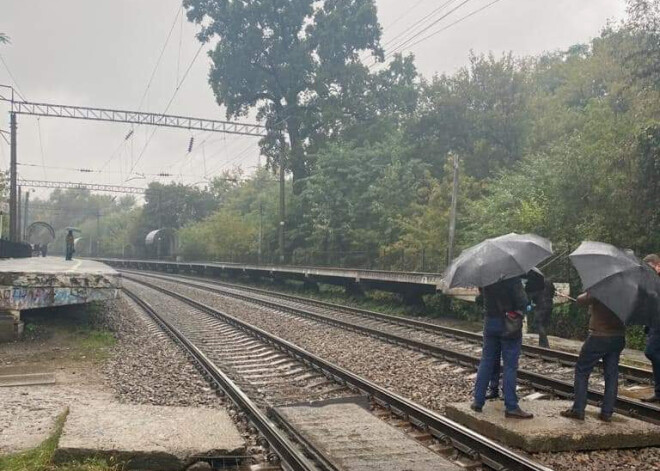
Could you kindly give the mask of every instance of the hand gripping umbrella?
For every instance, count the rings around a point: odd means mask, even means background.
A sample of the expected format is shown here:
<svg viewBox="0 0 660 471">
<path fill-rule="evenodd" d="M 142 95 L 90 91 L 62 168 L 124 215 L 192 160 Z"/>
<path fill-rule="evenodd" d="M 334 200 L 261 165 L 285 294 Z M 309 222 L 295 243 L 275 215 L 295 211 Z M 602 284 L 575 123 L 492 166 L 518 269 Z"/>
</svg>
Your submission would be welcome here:
<svg viewBox="0 0 660 471">
<path fill-rule="evenodd" d="M 484 287 L 503 280 L 526 274 L 535 266 L 552 255 L 552 245 L 549 240 L 534 234 L 521 234 L 511 233 L 499 237 L 488 239 L 464 251 L 450 265 L 445 272 L 444 281 L 446 289 L 457 287 Z"/>
<path fill-rule="evenodd" d="M 584 289 L 614 312 L 626 324 L 657 325 L 660 315 L 658 309 L 660 298 L 660 278 L 653 269 L 632 254 L 605 243 L 585 241 L 570 256 L 571 261 L 579 273 Z"/>
</svg>

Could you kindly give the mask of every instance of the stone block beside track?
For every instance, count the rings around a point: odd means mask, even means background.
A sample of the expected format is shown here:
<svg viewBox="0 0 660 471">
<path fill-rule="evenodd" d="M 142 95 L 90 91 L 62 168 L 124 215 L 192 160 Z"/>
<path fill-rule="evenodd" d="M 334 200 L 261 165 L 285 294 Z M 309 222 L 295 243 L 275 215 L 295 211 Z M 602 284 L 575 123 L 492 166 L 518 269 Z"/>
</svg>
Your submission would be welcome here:
<svg viewBox="0 0 660 471">
<path fill-rule="evenodd" d="M 587 407 L 585 421 L 579 421 L 561 417 L 560 412 L 571 407 L 572 401 L 539 400 L 521 402 L 521 407 L 534 414 L 534 418 L 530 420 L 508 419 L 504 417 L 504 405 L 502 401 L 488 401 L 480 414 L 470 409 L 470 403 L 456 403 L 446 406 L 446 414 L 449 418 L 490 438 L 495 439 L 509 446 L 520 448 L 530 453 L 631 448 L 654 446 L 660 446 L 660 426 L 615 413 L 611 423 L 604 423 L 597 418 L 600 409 L 591 406 Z"/>
<path fill-rule="evenodd" d="M 393 427 L 373 414 L 357 403 L 360 399 L 349 398 L 347 399 L 322 401 L 314 403 L 279 407 L 274 409 L 279 421 L 285 423 L 324 457 L 338 469 L 349 471 L 370 471 L 377 470 L 400 471 L 453 471 L 461 468 L 418 442 L 399 428 Z"/>
<path fill-rule="evenodd" d="M 177 471 L 204 457 L 223 458 L 239 457 L 245 454 L 245 443 L 228 414 L 223 410 L 204 408 L 151 406 L 98 403 L 72 406 L 65 423 L 55 458 L 58 463 L 95 457 L 122 463 L 122 469 Z"/>
</svg>

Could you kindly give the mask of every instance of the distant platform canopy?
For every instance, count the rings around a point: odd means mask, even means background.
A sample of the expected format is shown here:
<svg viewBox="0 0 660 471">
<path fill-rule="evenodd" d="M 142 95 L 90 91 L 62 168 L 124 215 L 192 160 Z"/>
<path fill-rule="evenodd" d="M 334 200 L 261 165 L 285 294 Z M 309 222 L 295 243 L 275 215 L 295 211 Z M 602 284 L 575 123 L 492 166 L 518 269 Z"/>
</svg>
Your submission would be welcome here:
<svg viewBox="0 0 660 471">
<path fill-rule="evenodd" d="M 169 228 L 162 228 L 160 229 L 154 230 L 148 233 L 145 238 L 145 244 L 147 248 L 152 254 L 159 257 L 166 257 L 175 256 L 177 244 L 178 243 L 176 230 Z"/>
</svg>

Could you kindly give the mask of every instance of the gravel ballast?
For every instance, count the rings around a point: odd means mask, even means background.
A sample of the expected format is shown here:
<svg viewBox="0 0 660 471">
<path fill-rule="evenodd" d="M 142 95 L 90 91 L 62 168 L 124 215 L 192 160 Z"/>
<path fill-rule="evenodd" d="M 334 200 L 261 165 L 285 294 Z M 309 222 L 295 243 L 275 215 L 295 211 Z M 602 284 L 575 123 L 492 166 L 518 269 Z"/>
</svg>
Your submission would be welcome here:
<svg viewBox="0 0 660 471">
<path fill-rule="evenodd" d="M 175 406 L 196 406 L 221 407 L 223 402 L 190 362 L 181 350 L 128 298 L 122 296 L 106 310 L 106 323 L 116 334 L 118 341 L 112 354 L 105 364 L 104 369 L 106 380 L 120 402 L 130 404 L 145 404 Z"/>
<path fill-rule="evenodd" d="M 144 277 L 145 281 L 185 295 L 239 318 L 292 342 L 311 352 L 331 361 L 438 412 L 444 412 L 445 403 L 471 400 L 471 393 L 474 381 L 474 372 L 455 365 L 449 365 L 407 349 L 388 344 L 382 341 L 327 325 L 303 319 L 272 309 L 171 282 Z M 630 470 L 651 471 L 660 469 L 660 448 L 647 448 L 639 450 L 619 450 L 538 454 L 534 457 L 557 470 Z"/>
</svg>

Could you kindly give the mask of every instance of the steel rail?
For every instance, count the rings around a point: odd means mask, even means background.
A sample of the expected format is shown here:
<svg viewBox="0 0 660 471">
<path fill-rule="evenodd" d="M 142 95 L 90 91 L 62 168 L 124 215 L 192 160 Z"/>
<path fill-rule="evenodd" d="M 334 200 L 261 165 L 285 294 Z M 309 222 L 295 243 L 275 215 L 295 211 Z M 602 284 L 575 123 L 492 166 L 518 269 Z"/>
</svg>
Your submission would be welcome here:
<svg viewBox="0 0 660 471">
<path fill-rule="evenodd" d="M 183 335 L 179 330 L 157 313 L 155 309 L 133 292 L 124 287 L 123 291 L 137 304 L 155 320 L 161 328 L 187 352 L 203 370 L 206 376 L 212 379 L 240 409 L 246 413 L 250 421 L 269 443 L 289 469 L 296 471 L 317 471 L 318 469 L 275 425 L 243 391 L 200 350 Z"/>
<path fill-rule="evenodd" d="M 262 329 L 188 297 L 145 281 L 127 277 L 126 278 L 179 300 L 199 310 L 214 316 L 314 368 L 337 382 L 371 397 L 372 399 L 432 434 L 437 438 L 453 446 L 473 459 L 478 460 L 497 471 L 550 471 L 550 469 L 528 457 L 501 445 L 453 421 L 390 391 L 342 367 L 338 366 Z"/>
<path fill-rule="evenodd" d="M 428 354 L 432 356 L 468 367 L 478 368 L 481 358 L 435 345 L 338 319 L 298 308 L 260 299 L 256 299 L 247 295 L 229 292 L 185 281 L 177 280 L 175 282 L 201 289 L 207 289 L 221 294 L 268 307 L 274 309 L 286 311 L 344 329 L 378 338 L 399 346 Z M 560 380 L 522 369 L 518 369 L 518 378 L 528 383 L 536 389 L 549 392 L 560 397 L 570 398 L 574 397 L 574 388 L 572 383 Z M 642 419 L 660 425 L 660 409 L 651 405 L 618 396 L 615 403 L 615 410 L 621 414 Z M 593 404 L 602 402 L 604 393 L 589 388 L 587 395 L 588 401 Z M 153 278 L 167 280 L 163 275 L 145 275 Z"/>
<path fill-rule="evenodd" d="M 277 297 L 295 302 L 304 303 L 332 310 L 343 311 L 363 317 L 386 322 L 399 326 L 417 329 L 423 331 L 457 339 L 461 339 L 480 344 L 484 341 L 482 333 L 472 332 L 414 319 L 377 312 L 300 296 L 215 280 L 207 278 L 182 275 L 171 275 L 172 276 L 249 291 L 264 295 Z M 527 344 L 523 344 L 522 351 L 528 356 L 556 362 L 568 366 L 574 366 L 579 356 L 574 353 Z M 626 365 L 619 365 L 619 371 L 622 377 L 639 382 L 653 382 L 653 372 L 647 369 Z M 153 275 L 158 276 L 155 272 Z"/>
</svg>

